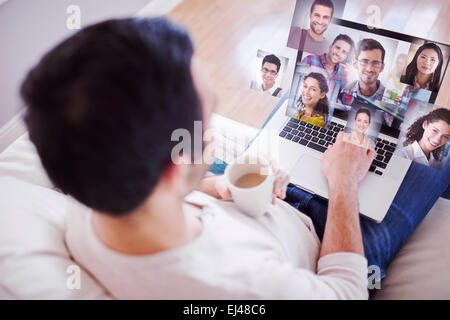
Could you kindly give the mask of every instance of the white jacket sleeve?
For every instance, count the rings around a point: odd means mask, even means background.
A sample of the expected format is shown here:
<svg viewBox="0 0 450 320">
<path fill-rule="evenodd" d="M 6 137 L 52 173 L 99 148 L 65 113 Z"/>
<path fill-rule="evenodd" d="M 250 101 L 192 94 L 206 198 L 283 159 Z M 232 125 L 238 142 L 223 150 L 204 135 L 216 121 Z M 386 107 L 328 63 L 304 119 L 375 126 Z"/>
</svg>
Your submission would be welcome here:
<svg viewBox="0 0 450 320">
<path fill-rule="evenodd" d="M 358 254 L 345 252 L 332 254 L 322 257 L 318 262 L 317 274 L 307 269 L 299 269 L 288 263 L 283 263 L 279 261 L 272 261 L 268 262 L 255 273 L 249 285 L 254 294 L 262 299 L 368 299 L 367 278 L 367 262 L 366 258 Z"/>
</svg>

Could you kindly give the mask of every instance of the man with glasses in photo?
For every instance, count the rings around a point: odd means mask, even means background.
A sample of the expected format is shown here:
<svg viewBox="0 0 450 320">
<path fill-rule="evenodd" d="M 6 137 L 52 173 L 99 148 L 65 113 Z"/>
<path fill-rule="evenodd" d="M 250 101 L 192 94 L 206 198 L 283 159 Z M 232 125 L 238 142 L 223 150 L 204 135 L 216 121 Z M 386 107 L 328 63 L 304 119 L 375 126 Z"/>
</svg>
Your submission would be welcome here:
<svg viewBox="0 0 450 320">
<path fill-rule="evenodd" d="M 384 70 L 385 49 L 379 42 L 373 39 L 367 38 L 359 41 L 356 51 L 356 55 L 354 60 L 355 72 L 348 72 L 348 78 L 349 84 L 346 91 L 342 96 L 342 102 L 347 105 L 351 105 L 357 94 L 373 101 L 377 100 L 381 102 L 385 88 L 378 78 L 380 73 Z M 358 80 L 350 81 L 356 72 L 358 75 Z"/>
<path fill-rule="evenodd" d="M 275 82 L 278 76 L 279 71 L 281 66 L 281 62 L 279 58 L 272 54 L 264 57 L 262 62 L 261 75 L 261 83 L 255 82 L 257 81 L 252 81 L 251 88 L 276 97 L 281 97 L 282 93 L 282 88 L 278 87 L 275 87 Z"/>
</svg>

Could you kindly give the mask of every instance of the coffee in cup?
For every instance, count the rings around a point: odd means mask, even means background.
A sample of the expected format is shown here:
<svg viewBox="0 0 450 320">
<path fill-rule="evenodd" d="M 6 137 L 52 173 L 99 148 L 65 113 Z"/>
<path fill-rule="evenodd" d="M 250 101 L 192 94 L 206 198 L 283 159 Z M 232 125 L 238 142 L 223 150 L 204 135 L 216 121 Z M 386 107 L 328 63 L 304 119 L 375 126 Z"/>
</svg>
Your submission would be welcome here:
<svg viewBox="0 0 450 320">
<path fill-rule="evenodd" d="M 228 188 L 230 189 L 232 197 L 237 206 L 248 215 L 256 217 L 264 214 L 271 204 L 273 193 L 273 188 L 276 177 L 273 171 L 271 163 L 265 158 L 260 156 L 244 155 L 228 165 L 225 171 L 225 176 Z"/>
</svg>

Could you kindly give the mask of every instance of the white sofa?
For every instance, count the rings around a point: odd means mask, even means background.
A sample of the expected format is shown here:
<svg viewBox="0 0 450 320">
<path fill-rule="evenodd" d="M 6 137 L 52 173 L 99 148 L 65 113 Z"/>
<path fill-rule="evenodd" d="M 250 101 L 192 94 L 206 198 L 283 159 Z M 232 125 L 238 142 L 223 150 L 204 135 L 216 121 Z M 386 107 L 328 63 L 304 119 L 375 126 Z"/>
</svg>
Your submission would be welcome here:
<svg viewBox="0 0 450 320">
<path fill-rule="evenodd" d="M 43 169 L 34 147 L 25 134 L 0 154 L 0 299 L 108 299 L 112 298 L 102 286 L 85 270 L 81 268 L 79 289 L 73 288 L 68 284 L 72 275 L 70 266 L 77 265 L 71 258 L 64 241 L 66 207 L 68 202 L 73 200 L 54 189 Z M 450 299 L 450 245 L 450 201 L 441 198 L 402 249 L 387 270 L 387 277 L 381 282 L 381 289 L 374 294 L 374 299 Z"/>
</svg>

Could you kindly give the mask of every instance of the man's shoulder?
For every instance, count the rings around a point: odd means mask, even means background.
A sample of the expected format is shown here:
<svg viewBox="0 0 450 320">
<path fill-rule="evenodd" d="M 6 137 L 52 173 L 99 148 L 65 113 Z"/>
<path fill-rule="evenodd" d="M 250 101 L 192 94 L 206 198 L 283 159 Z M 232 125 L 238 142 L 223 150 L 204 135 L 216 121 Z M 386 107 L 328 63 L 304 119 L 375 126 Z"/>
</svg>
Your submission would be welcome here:
<svg viewBox="0 0 450 320">
<path fill-rule="evenodd" d="M 377 93 L 384 92 L 385 88 L 385 87 L 379 79 L 378 82 L 379 80 L 379 84 L 378 88 Z"/>
<path fill-rule="evenodd" d="M 323 59 L 324 54 L 318 55 L 320 54 L 309 54 L 311 55 L 307 55 L 304 59 L 303 57 L 302 63 L 306 63 L 310 65 L 317 65 L 321 64 L 321 63 Z"/>
<path fill-rule="evenodd" d="M 281 97 L 282 95 L 282 91 L 284 90 L 280 87 L 277 87 L 274 91 L 272 95 L 276 97 Z"/>
</svg>

